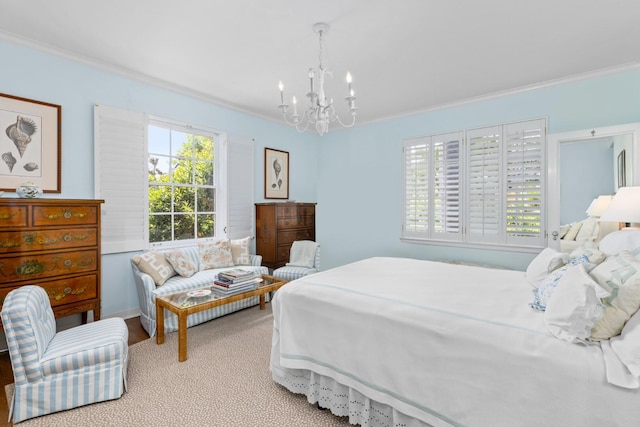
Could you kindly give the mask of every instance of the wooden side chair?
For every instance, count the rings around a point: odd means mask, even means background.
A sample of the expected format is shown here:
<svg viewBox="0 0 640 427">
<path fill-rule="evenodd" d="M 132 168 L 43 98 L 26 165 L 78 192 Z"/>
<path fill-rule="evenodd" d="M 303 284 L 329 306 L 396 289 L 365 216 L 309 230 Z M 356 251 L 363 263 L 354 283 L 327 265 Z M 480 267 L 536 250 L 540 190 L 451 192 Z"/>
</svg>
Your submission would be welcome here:
<svg viewBox="0 0 640 427">
<path fill-rule="evenodd" d="M 123 318 L 109 318 L 82 325 L 56 333 L 56 324 L 47 293 L 42 287 L 28 285 L 11 291 L 3 302 L 1 317 L 7 341 L 15 382 L 14 392 L 9 409 L 9 420 L 18 423 L 27 419 L 92 403 L 119 398 L 126 389 L 126 375 L 128 360 L 128 330 Z"/>
</svg>

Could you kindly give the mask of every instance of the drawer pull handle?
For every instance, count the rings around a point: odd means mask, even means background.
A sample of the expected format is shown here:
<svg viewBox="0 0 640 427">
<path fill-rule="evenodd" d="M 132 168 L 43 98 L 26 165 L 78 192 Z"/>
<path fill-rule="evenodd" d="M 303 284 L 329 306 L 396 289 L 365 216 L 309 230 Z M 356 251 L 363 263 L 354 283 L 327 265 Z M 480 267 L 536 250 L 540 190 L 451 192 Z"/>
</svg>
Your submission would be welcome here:
<svg viewBox="0 0 640 427">
<path fill-rule="evenodd" d="M 66 287 L 67 288 L 64 288 L 63 292 L 65 293 L 63 294 L 67 294 L 71 293 L 72 289 L 70 287 Z"/>
<path fill-rule="evenodd" d="M 70 219 L 72 216 L 72 212 L 68 210 L 66 210 L 63 215 L 65 219 Z"/>
<path fill-rule="evenodd" d="M 72 265 L 72 261 L 70 260 L 66 260 L 65 259 L 64 264 L 67 267 L 71 267 Z"/>
<path fill-rule="evenodd" d="M 63 237 L 63 240 L 66 242 L 70 242 L 72 239 L 71 235 L 67 234 L 66 233 Z"/>
</svg>

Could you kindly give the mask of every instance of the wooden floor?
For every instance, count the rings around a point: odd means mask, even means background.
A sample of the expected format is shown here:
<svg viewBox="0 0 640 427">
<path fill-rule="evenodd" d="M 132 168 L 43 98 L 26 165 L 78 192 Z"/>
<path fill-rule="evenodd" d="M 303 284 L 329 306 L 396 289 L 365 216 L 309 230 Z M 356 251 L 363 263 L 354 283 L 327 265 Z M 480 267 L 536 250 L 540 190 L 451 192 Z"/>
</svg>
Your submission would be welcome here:
<svg viewBox="0 0 640 427">
<path fill-rule="evenodd" d="M 5 392 L 5 385 L 9 384 L 14 382 L 9 353 L 5 351 L 0 354 L 0 426 L 11 425 L 7 423 L 8 415 L 8 407 Z M 149 338 L 149 336 L 145 330 L 141 326 L 139 317 L 134 317 L 136 318 L 127 319 L 126 323 L 128 327 L 129 335 L 129 345 L 131 345 Z"/>
</svg>

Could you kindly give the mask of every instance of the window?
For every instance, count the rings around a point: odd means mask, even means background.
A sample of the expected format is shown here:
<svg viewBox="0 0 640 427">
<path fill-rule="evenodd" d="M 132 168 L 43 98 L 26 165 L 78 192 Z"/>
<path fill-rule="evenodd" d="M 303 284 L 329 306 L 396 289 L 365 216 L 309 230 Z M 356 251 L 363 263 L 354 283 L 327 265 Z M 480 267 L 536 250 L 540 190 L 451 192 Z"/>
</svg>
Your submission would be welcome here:
<svg viewBox="0 0 640 427">
<path fill-rule="evenodd" d="M 101 241 L 103 254 L 136 251 L 155 245 L 179 244 L 192 239 L 215 237 L 237 239 L 252 235 L 254 228 L 254 140 L 248 136 L 233 135 L 173 122 L 163 119 L 150 119 L 146 114 L 97 105 L 94 110 L 95 148 L 95 197 L 106 201 L 102 206 L 102 232 Z"/>
<path fill-rule="evenodd" d="M 404 140 L 403 144 L 404 160 L 404 221 L 402 233 L 402 239 L 448 242 L 460 242 L 472 245 L 488 245 L 516 247 L 541 247 L 544 243 L 544 169 L 546 130 L 546 121 L 542 119 Z"/>
<path fill-rule="evenodd" d="M 176 241 L 216 237 L 216 175 L 215 156 L 216 148 L 220 149 L 219 145 L 220 135 L 213 132 L 155 120 L 150 120 L 147 131 L 148 147 L 148 223 L 149 242 L 151 245 Z"/>
</svg>

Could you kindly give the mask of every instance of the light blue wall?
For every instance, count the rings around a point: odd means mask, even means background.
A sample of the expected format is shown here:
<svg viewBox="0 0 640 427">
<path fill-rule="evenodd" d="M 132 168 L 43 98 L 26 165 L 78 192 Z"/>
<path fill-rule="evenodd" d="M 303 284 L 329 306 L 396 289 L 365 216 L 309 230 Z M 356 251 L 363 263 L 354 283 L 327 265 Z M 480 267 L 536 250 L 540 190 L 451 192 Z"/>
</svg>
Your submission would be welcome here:
<svg viewBox="0 0 640 427">
<path fill-rule="evenodd" d="M 93 105 L 97 103 L 157 115 L 256 138 L 255 163 L 255 193 L 257 202 L 263 201 L 263 151 L 265 146 L 290 151 L 290 197 L 298 201 L 318 201 L 317 240 L 322 244 L 322 265 L 325 269 L 370 256 L 406 256 L 425 259 L 458 259 L 496 264 L 523 269 L 532 258 L 531 254 L 410 244 L 400 242 L 401 209 L 401 142 L 402 138 L 540 117 L 549 117 L 550 132 L 562 132 L 638 121 L 640 113 L 640 71 L 636 70 L 501 97 L 329 133 L 322 137 L 298 133 L 286 127 L 201 100 L 9 42 L 0 40 L 0 58 L 21 58 L 17 61 L 2 61 L 0 65 L 0 92 L 62 105 L 63 109 L 62 194 L 46 197 L 93 198 Z M 129 266 L 130 253 L 103 256 L 103 314 L 107 316 L 137 309 L 138 305 Z M 360 108 L 367 108 L 364 96 Z"/>
<path fill-rule="evenodd" d="M 0 58 L 18 58 L 18 60 L 0 60 L 0 92 L 16 96 L 62 105 L 62 193 L 45 195 L 52 198 L 94 198 L 93 161 L 93 105 L 98 104 L 150 114 L 226 131 L 231 134 L 255 138 L 255 201 L 263 201 L 263 158 L 264 146 L 290 151 L 290 197 L 299 201 L 315 202 L 317 198 L 315 183 L 317 179 L 317 139 L 314 135 L 300 134 L 285 126 L 155 86 L 16 44 L 0 40 Z M 129 264 L 131 253 L 102 256 L 102 312 L 105 316 L 137 309 L 138 301 Z"/>
<path fill-rule="evenodd" d="M 563 84 L 391 120 L 325 135 L 319 147 L 318 218 L 317 240 L 322 244 L 322 267 L 328 268 L 374 255 L 403 256 L 425 259 L 461 259 L 466 261 L 491 263 L 517 269 L 525 269 L 534 254 L 402 243 L 399 239 L 402 219 L 402 172 L 401 141 L 407 137 L 434 134 L 506 122 L 542 117 L 548 117 L 549 132 L 553 133 L 636 122 L 640 114 L 640 70 L 632 70 L 611 75 Z M 366 102 L 361 99 L 360 108 L 366 108 Z"/>
</svg>

